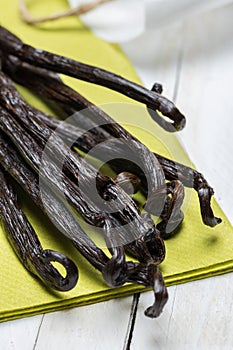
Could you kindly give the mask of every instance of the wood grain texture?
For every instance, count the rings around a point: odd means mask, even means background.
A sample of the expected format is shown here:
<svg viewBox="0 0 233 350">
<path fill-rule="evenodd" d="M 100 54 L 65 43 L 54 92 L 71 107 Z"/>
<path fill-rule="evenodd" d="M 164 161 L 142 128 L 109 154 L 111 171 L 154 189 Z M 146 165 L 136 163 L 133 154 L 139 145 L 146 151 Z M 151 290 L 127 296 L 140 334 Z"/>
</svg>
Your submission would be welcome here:
<svg viewBox="0 0 233 350">
<path fill-rule="evenodd" d="M 37 336 L 41 323 L 43 319 L 43 315 L 36 316 L 7 322 L 0 324 L 0 350 L 19 350 L 23 349 L 26 350 L 30 350 L 34 349 L 35 341 L 36 343 Z"/>
<path fill-rule="evenodd" d="M 168 98 L 173 99 L 176 86 L 177 70 L 179 67 L 179 60 L 180 52 L 184 37 L 183 28 L 183 23 L 176 23 L 170 27 L 166 27 L 159 30 L 148 30 L 139 37 L 126 44 L 122 44 L 122 48 L 132 63 L 143 83 L 147 88 L 151 88 L 155 82 L 161 83 L 163 86 L 163 92 Z"/>
<path fill-rule="evenodd" d="M 217 350 L 223 349 L 225 350 L 232 349 L 233 340 L 232 329 L 232 324 L 233 300 L 232 296 L 233 274 L 230 274 L 206 279 L 172 287 L 169 288 L 170 301 L 160 318 L 153 321 L 141 317 L 140 309 L 147 305 L 150 299 L 150 293 L 141 294 L 140 305 L 138 312 L 131 349 L 134 350 L 146 349 L 177 350 L 197 350 L 195 349 L 206 350 L 212 349 Z"/>
<path fill-rule="evenodd" d="M 53 349 L 60 350 L 67 349 L 71 350 L 82 349 L 87 349 L 100 350 L 105 349 L 118 350 L 123 348 L 126 331 L 129 319 L 129 315 L 132 297 L 117 299 L 106 302 L 102 302 L 98 304 L 82 307 L 72 309 L 61 312 L 55 312 L 46 315 L 40 329 L 35 350 Z"/>
<path fill-rule="evenodd" d="M 180 74 L 180 80 L 177 103 L 187 116 L 187 122 L 185 130 L 180 133 L 181 138 L 194 163 L 205 175 L 214 188 L 216 193 L 216 198 L 223 209 L 233 224 L 233 214 L 231 206 L 233 191 L 233 187 L 229 185 L 231 180 L 230 176 L 233 172 L 233 164 L 231 160 L 233 151 L 232 132 L 233 123 L 232 118 L 233 105 L 232 92 L 233 70 L 233 27 L 232 23 L 233 15 L 233 5 L 231 5 L 204 15 L 198 16 L 190 23 L 184 22 L 184 31 L 185 35 L 183 44 L 182 55 L 182 66 Z"/>
<path fill-rule="evenodd" d="M 180 53 L 180 69 L 177 65 L 177 104 L 187 116 L 187 126 L 181 133 L 180 137 L 188 153 L 195 164 L 206 176 L 216 191 L 216 198 L 232 222 L 233 222 L 231 203 L 233 193 L 230 184 L 233 171 L 231 159 L 233 150 L 232 133 L 232 117 L 233 103 L 232 96 L 233 52 L 232 27 L 233 6 L 228 6 L 220 10 L 196 17 L 191 21 L 183 23 L 183 40 Z M 150 298 L 149 292 L 141 295 L 132 344 L 132 350 L 143 349 L 195 349 L 231 349 L 233 344 L 231 328 L 232 330 L 233 274 L 229 274 L 169 288 L 170 300 L 161 318 L 152 323 L 148 323 L 141 315 L 140 308 L 147 304 Z"/>
</svg>

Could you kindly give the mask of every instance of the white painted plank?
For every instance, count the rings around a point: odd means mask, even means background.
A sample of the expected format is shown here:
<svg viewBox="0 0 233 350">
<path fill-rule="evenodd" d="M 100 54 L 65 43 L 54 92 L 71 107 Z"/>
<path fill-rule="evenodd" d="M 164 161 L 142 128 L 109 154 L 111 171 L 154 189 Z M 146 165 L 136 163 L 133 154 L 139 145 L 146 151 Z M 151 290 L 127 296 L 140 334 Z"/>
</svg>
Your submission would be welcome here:
<svg viewBox="0 0 233 350">
<path fill-rule="evenodd" d="M 207 177 L 216 190 L 216 197 L 225 211 L 232 220 L 231 200 L 233 195 L 232 188 L 229 188 L 233 171 L 231 159 L 232 159 L 233 144 L 231 135 L 233 102 L 232 95 L 233 61 L 233 28 L 232 24 L 233 12 L 232 6 L 195 18 L 184 26 L 186 38 L 184 49 L 177 103 L 187 116 L 187 126 L 182 133 L 182 139 L 191 158 L 197 166 Z M 169 288 L 172 299 L 166 307 L 162 316 L 156 321 L 147 320 L 138 312 L 132 346 L 132 350 L 143 349 L 182 350 L 191 349 L 222 349 L 226 350 L 232 349 L 233 341 L 232 331 L 233 323 L 232 318 L 233 304 L 232 300 L 233 290 L 233 274 L 207 279 Z M 140 301 L 141 307 L 145 308 L 149 304 L 150 294 L 142 294 Z"/>
<path fill-rule="evenodd" d="M 203 172 L 216 190 L 216 198 L 229 218 L 233 223 L 233 213 L 231 209 L 231 200 L 233 193 L 233 186 L 229 187 L 229 179 L 233 171 L 233 163 L 229 160 L 233 151 L 233 142 L 231 142 L 231 131 L 233 124 L 232 116 L 233 104 L 232 94 L 233 68 L 233 27 L 232 23 L 233 13 L 233 5 L 189 18 L 183 25 L 179 23 L 156 30 L 148 30 L 143 35 L 128 43 L 123 45 L 124 52 L 128 55 L 145 85 L 150 88 L 155 80 L 164 84 L 164 94 L 170 98 L 174 97 L 174 89 L 177 70 L 177 61 L 182 47 L 182 67 L 179 85 L 177 105 L 187 117 L 187 125 L 179 136 L 192 160 L 199 169 Z"/>
<path fill-rule="evenodd" d="M 132 296 L 101 303 L 48 314 L 44 318 L 40 331 L 35 349 L 36 350 L 42 350 L 46 349 L 55 350 L 62 350 L 67 349 L 71 350 L 82 349 L 103 350 L 107 349 L 116 350 L 122 349 L 129 319 L 130 308 L 131 306 Z"/>
<path fill-rule="evenodd" d="M 145 349 L 149 350 L 154 349 L 162 349 L 166 339 L 169 329 L 169 325 L 176 294 L 176 286 L 168 288 L 169 295 L 169 299 L 163 312 L 158 319 L 151 319 L 147 318 L 144 314 L 145 309 L 152 304 L 153 300 L 153 294 L 150 292 L 141 293 L 139 303 L 136 321 L 132 340 L 131 345 L 131 350 L 138 350 Z"/>
<path fill-rule="evenodd" d="M 216 198 L 233 224 L 232 200 L 233 194 L 233 186 L 231 186 L 231 179 L 233 172 L 233 164 L 232 160 L 233 148 L 232 134 L 233 122 L 232 116 L 233 106 L 232 90 L 233 72 L 233 6 L 227 6 L 217 11 L 198 17 L 191 22 L 185 24 L 185 32 L 186 38 L 184 48 L 182 67 L 180 81 L 178 98 L 177 102 L 187 116 L 187 125 L 181 134 L 181 138 L 197 168 L 204 173 L 208 180 L 215 189 L 216 194 Z"/>
<path fill-rule="evenodd" d="M 170 300 L 160 318 L 153 320 L 147 320 L 140 311 L 137 316 L 133 340 L 131 350 L 149 349 L 174 350 L 207 350 L 211 349 L 216 350 L 228 350 L 232 349 L 233 340 L 232 327 L 233 299 L 233 273 L 230 274 L 206 279 L 168 288 L 170 297 Z M 141 294 L 139 311 L 150 303 L 151 297 L 149 293 Z"/>
<path fill-rule="evenodd" d="M 37 315 L 39 316 L 30 317 L 22 319 L 5 322 L 0 324 L 0 350 L 32 350 L 34 346 L 39 328 L 43 317 L 42 315 Z"/>
</svg>

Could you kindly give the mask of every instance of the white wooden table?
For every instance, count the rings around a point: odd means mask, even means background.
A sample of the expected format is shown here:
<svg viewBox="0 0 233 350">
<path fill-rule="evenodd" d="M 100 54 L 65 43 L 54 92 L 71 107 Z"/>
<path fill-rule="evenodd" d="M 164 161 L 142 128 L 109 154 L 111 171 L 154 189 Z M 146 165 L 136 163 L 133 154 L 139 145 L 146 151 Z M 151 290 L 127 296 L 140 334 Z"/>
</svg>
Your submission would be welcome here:
<svg viewBox="0 0 233 350">
<path fill-rule="evenodd" d="M 217 200 L 233 223 L 232 201 L 233 191 L 231 184 L 233 172 L 233 139 L 232 135 L 233 115 L 233 6 L 228 6 L 218 10 L 212 11 L 182 22 L 173 24 L 168 27 L 146 32 L 143 36 L 123 46 L 146 86 L 150 87 L 155 80 L 163 84 L 165 95 L 175 100 L 180 109 L 186 113 L 188 123 L 185 129 L 179 136 L 192 160 L 197 167 L 205 176 L 215 189 Z M 129 349 L 135 350 L 148 349 L 174 350 L 193 349 L 205 350 L 224 349 L 233 349 L 233 273 L 176 286 L 169 288 L 169 301 L 161 317 L 155 320 L 147 319 L 142 312 L 150 302 L 152 297 L 151 292 L 79 308 L 7 322 L 0 324 L 0 350 L 86 349 L 110 350 Z"/>
</svg>

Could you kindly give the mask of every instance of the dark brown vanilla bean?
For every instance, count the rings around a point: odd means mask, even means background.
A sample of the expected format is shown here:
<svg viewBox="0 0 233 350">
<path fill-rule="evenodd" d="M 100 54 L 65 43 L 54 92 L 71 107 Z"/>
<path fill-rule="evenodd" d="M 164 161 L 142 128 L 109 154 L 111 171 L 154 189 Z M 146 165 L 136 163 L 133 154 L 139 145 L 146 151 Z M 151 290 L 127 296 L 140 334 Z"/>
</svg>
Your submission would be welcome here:
<svg viewBox="0 0 233 350">
<path fill-rule="evenodd" d="M 181 182 L 177 180 L 173 180 L 167 184 L 167 194 L 171 194 L 171 199 L 168 195 L 164 209 L 161 215 L 162 220 L 157 226 L 160 232 L 163 239 L 168 238 L 175 234 L 177 230 L 182 222 L 184 217 L 182 210 L 181 212 L 181 207 L 183 203 L 184 195 L 184 188 Z M 152 203 L 146 203 L 153 206 L 153 198 L 151 196 L 150 200 Z"/>
<path fill-rule="evenodd" d="M 98 122 L 105 123 L 103 118 L 101 119 L 101 115 L 104 112 L 87 100 L 80 94 L 62 83 L 62 82 L 58 75 L 48 70 L 33 66 L 26 63 L 11 55 L 2 57 L 2 70 L 16 82 L 32 90 L 49 99 L 53 99 L 59 103 L 59 100 L 62 108 L 69 116 L 83 109 L 85 113 L 79 113 L 73 122 L 76 125 L 65 123 L 61 125 L 62 122 L 44 113 L 38 114 L 38 117 L 48 126 L 53 130 L 58 128 L 57 132 L 64 136 L 66 141 L 71 145 L 78 138 L 84 134 L 84 130 L 88 130 L 91 129 L 94 137 L 100 142 L 109 137 L 109 133 L 104 130 L 94 131 Z M 71 105 L 69 96 L 73 95 L 74 93 L 73 100 L 75 100 L 75 110 Z M 93 113 L 90 107 L 97 108 Z M 63 84 L 63 85 L 58 85 L 56 90 L 56 82 Z M 90 118 L 94 120 L 92 122 Z M 95 141 L 94 145 L 96 145 L 96 141 Z M 99 113 L 100 117 L 98 118 Z"/>
<path fill-rule="evenodd" d="M 105 130 L 115 137 L 120 138 L 133 155 L 134 154 L 144 173 L 147 174 L 147 180 L 148 192 L 152 195 L 156 193 L 158 188 L 165 187 L 165 181 L 164 174 L 157 160 L 147 148 L 103 111 L 96 106 L 92 104 L 75 91 L 61 82 L 58 78 L 50 75 L 48 78 L 45 71 L 38 71 L 31 66 L 30 66 L 10 56 L 3 59 L 3 67 L 10 76 L 18 82 L 31 88 L 40 94 L 53 100 L 54 100 L 60 104 L 69 106 L 68 109 L 72 108 L 80 110 L 81 106 L 84 110 L 83 113 L 94 122 L 100 125 Z M 165 197 L 163 198 L 159 198 L 156 202 L 156 206 L 153 213 L 161 213 L 165 201 Z"/>
<path fill-rule="evenodd" d="M 37 276 L 49 287 L 59 291 L 67 291 L 71 289 L 76 285 L 78 278 L 78 272 L 77 268 L 73 262 L 63 254 L 52 250 L 43 250 L 39 240 L 34 230 L 30 224 L 22 210 L 19 208 L 16 195 L 9 181 L 0 167 L 0 215 L 5 228 L 8 239 L 20 260 L 27 269 L 35 275 Z M 66 271 L 66 275 L 64 278 L 50 262 L 58 262 L 63 265 Z"/>
<path fill-rule="evenodd" d="M 155 153 L 155 157 L 156 156 L 165 174 L 166 180 L 178 180 L 186 187 L 190 188 L 194 188 L 198 194 L 201 212 L 202 219 L 204 224 L 213 227 L 221 223 L 222 222 L 221 218 L 215 217 L 213 211 L 211 207 L 211 199 L 214 194 L 214 190 L 208 183 L 201 173 L 192 168 L 167 158 Z M 116 171 L 120 172 L 124 170 L 125 171 L 129 171 L 136 175 L 140 177 L 142 184 L 146 184 L 142 177 L 144 176 L 140 169 L 132 162 L 126 162 L 121 157 L 123 150 L 122 146 L 118 140 L 110 140 L 107 145 L 106 142 L 99 145 L 99 155 L 101 159 L 108 154 L 108 158 L 113 157 L 113 153 L 116 158 L 110 162 L 111 167 Z"/>
<path fill-rule="evenodd" d="M 20 39 L 4 28 L 0 26 L 0 43 L 1 49 L 7 53 L 12 54 L 33 65 L 48 69 L 56 72 L 61 73 L 86 81 L 106 87 L 121 93 L 140 102 L 145 103 L 151 110 L 158 110 L 170 119 L 175 129 L 179 130 L 183 128 L 185 124 L 185 118 L 175 106 L 173 103 L 155 91 L 151 91 L 143 87 L 106 70 L 78 62 L 74 60 L 32 47 L 23 43 Z"/>
<path fill-rule="evenodd" d="M 211 207 L 211 198 L 214 194 L 214 190 L 212 188 L 208 183 L 201 173 L 191 168 L 179 163 L 175 162 L 164 157 L 156 153 L 156 157 L 157 157 L 160 163 L 163 168 L 165 175 L 168 180 L 180 180 L 184 185 L 184 186 L 193 188 L 197 191 L 199 199 L 201 209 L 201 213 L 204 224 L 209 225 L 207 226 L 213 227 L 223 221 L 219 218 L 215 217 Z"/>
<path fill-rule="evenodd" d="M 164 283 L 164 281 L 161 273 L 155 265 L 149 265 L 148 270 L 149 268 L 149 276 L 151 276 L 151 284 L 154 284 L 154 290 L 155 300 L 154 304 L 145 310 L 145 315 L 151 318 L 158 317 L 163 309 L 168 299 L 168 293 Z"/>
</svg>

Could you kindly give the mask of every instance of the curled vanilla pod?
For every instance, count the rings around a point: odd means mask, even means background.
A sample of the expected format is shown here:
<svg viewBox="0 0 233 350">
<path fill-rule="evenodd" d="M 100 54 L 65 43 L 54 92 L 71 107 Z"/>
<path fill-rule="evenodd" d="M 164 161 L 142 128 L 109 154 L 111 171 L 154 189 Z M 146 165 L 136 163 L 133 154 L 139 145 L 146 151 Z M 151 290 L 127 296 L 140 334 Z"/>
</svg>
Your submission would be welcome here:
<svg viewBox="0 0 233 350">
<path fill-rule="evenodd" d="M 160 232 L 164 240 L 170 237 L 175 234 L 183 220 L 184 216 L 183 212 L 181 211 L 181 207 L 183 203 L 184 197 L 184 188 L 182 184 L 179 180 L 174 180 L 167 183 L 166 191 L 168 195 L 171 195 L 171 197 L 167 196 L 167 199 L 163 211 L 160 216 L 162 221 L 157 224 L 157 227 Z M 147 203 L 148 207 L 152 206 L 153 209 L 154 203 L 153 205 L 154 198 L 150 197 Z"/>
<path fill-rule="evenodd" d="M 221 218 L 215 217 L 213 211 L 211 207 L 211 199 L 214 194 L 214 191 L 202 174 L 194 169 L 164 157 L 156 153 L 155 154 L 163 169 L 167 180 L 178 180 L 182 182 L 184 186 L 195 189 L 198 194 L 202 217 L 203 223 L 211 227 L 213 227 L 222 222 Z"/>
<path fill-rule="evenodd" d="M 33 65 L 70 76 L 79 79 L 109 88 L 145 104 L 152 110 L 159 110 L 164 115 L 170 119 L 173 126 L 176 130 L 181 130 L 185 125 L 185 118 L 175 105 L 173 103 L 156 91 L 151 91 L 118 75 L 97 67 L 89 65 L 61 56 L 45 51 L 37 49 L 23 43 L 20 39 L 5 28 L 1 26 L 0 29 L 0 45 L 2 50 L 19 58 Z"/>
<path fill-rule="evenodd" d="M 35 232 L 24 213 L 18 205 L 15 191 L 13 189 L 8 175 L 0 168 L 0 210 L 1 220 L 3 224 L 9 241 L 23 265 L 31 272 L 38 277 L 49 287 L 59 291 L 68 291 L 76 285 L 78 278 L 78 270 L 75 264 L 67 257 L 63 254 L 59 252 L 47 249 L 43 249 Z M 64 278 L 59 271 L 51 264 L 53 262 L 59 262 L 65 269 L 66 275 Z"/>
<path fill-rule="evenodd" d="M 212 227 L 216 226 L 222 222 L 221 218 L 216 217 L 213 212 L 211 205 L 211 199 L 214 194 L 214 191 L 202 174 L 196 170 L 188 166 L 165 157 L 157 153 L 154 153 L 158 160 L 164 172 L 166 180 L 170 182 L 175 181 L 181 182 L 184 187 L 192 188 L 197 192 L 199 200 L 202 220 L 205 225 Z M 124 147 L 119 140 L 115 139 L 107 142 L 103 142 L 98 145 L 99 149 L 99 156 L 103 161 L 105 157 L 113 160 L 108 164 L 118 173 L 124 171 L 132 173 L 140 178 L 142 189 L 146 192 L 146 184 L 144 175 L 139 167 L 133 162 L 133 155 L 131 156 L 132 162 L 124 160 Z M 88 152 L 88 142 L 85 143 L 78 139 L 79 146 L 81 149 L 81 144 L 87 146 L 86 152 Z M 150 209 L 148 204 L 148 211 L 153 213 L 153 204 Z M 171 194 L 173 191 L 168 190 Z M 83 136 L 84 141 L 85 136 Z M 153 202 L 153 197 L 151 199 Z"/>
</svg>

